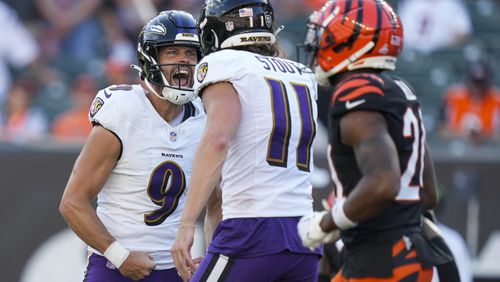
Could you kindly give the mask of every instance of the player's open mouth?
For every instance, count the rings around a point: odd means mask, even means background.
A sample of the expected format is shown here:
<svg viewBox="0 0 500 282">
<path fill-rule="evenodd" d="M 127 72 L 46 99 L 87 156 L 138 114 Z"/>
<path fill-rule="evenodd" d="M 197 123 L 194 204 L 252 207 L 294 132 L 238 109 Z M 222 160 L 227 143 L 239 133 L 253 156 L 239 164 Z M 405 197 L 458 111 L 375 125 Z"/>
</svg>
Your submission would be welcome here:
<svg viewBox="0 0 500 282">
<path fill-rule="evenodd" d="M 171 80 L 172 80 L 172 84 L 176 86 L 186 87 L 190 87 L 190 73 L 188 70 L 184 69 L 178 69 L 180 70 L 174 72 L 172 75 Z"/>
</svg>

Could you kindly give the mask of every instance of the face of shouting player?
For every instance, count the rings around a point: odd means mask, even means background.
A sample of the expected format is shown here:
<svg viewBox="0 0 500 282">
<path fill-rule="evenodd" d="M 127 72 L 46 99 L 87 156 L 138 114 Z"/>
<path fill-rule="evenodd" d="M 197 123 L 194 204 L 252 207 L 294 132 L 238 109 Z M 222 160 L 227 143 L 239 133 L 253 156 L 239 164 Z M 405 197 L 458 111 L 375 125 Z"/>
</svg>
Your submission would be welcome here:
<svg viewBox="0 0 500 282">
<path fill-rule="evenodd" d="M 162 71 L 170 86 L 182 88 L 191 88 L 193 84 L 194 68 L 197 62 L 197 51 L 195 48 L 186 46 L 169 46 L 162 48 L 159 52 L 159 62 L 162 66 Z"/>
</svg>

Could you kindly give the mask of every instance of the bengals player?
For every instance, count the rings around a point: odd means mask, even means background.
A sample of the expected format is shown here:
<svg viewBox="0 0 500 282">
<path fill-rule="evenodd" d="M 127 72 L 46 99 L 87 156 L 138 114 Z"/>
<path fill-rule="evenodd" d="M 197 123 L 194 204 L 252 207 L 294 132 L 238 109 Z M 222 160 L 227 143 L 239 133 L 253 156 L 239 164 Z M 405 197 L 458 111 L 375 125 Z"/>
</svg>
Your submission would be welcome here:
<svg viewBox="0 0 500 282">
<path fill-rule="evenodd" d="M 342 269 L 332 281 L 431 281 L 433 273 L 432 266 L 452 262 L 452 257 L 444 251 L 435 249 L 421 231 L 421 211 L 433 208 L 436 204 L 435 177 L 433 166 L 426 143 L 426 136 L 419 102 L 410 85 L 403 80 L 392 76 L 384 71 L 394 70 L 397 58 L 403 47 L 403 28 L 397 13 L 383 0 L 338 0 L 327 2 L 322 8 L 311 15 L 305 37 L 304 47 L 310 52 L 317 79 L 320 84 L 334 86 L 329 113 L 329 142 L 328 153 L 332 179 L 335 185 L 335 203 L 330 212 L 317 212 L 302 218 L 297 227 L 305 246 L 314 247 L 325 242 L 331 232 L 339 230 L 344 244 L 345 255 Z"/>
</svg>

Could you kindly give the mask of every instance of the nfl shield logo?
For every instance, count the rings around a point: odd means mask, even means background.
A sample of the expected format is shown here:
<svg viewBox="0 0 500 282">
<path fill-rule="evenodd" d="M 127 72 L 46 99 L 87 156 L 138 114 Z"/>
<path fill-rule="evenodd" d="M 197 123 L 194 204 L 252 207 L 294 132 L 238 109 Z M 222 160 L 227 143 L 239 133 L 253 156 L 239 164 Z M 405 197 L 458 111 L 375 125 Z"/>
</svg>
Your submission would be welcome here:
<svg viewBox="0 0 500 282">
<path fill-rule="evenodd" d="M 175 142 L 177 139 L 177 133 L 172 131 L 171 133 L 170 131 L 170 141 Z"/>
<path fill-rule="evenodd" d="M 234 30 L 234 25 L 233 21 L 229 21 L 225 23 L 226 30 L 230 32 Z"/>
<path fill-rule="evenodd" d="M 272 16 L 273 15 L 267 14 L 265 16 L 265 22 L 267 27 L 270 28 L 271 28 L 273 19 Z"/>
</svg>

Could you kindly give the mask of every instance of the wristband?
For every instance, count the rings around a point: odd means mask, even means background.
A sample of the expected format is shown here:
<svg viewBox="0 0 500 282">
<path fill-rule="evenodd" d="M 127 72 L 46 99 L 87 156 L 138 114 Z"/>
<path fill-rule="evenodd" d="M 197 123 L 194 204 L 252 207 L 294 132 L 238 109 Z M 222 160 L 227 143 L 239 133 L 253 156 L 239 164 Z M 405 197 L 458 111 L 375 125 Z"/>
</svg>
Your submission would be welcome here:
<svg viewBox="0 0 500 282">
<path fill-rule="evenodd" d="M 336 203 L 333 207 L 331 211 L 334 223 L 341 230 L 345 230 L 356 227 L 359 223 L 354 222 L 347 217 L 344 211 L 344 206 L 345 200 L 341 200 Z"/>
<path fill-rule="evenodd" d="M 129 255 L 129 251 L 122 246 L 119 242 L 115 241 L 106 249 L 106 250 L 103 255 L 117 268 L 120 268 L 123 263 L 127 258 Z"/>
</svg>

